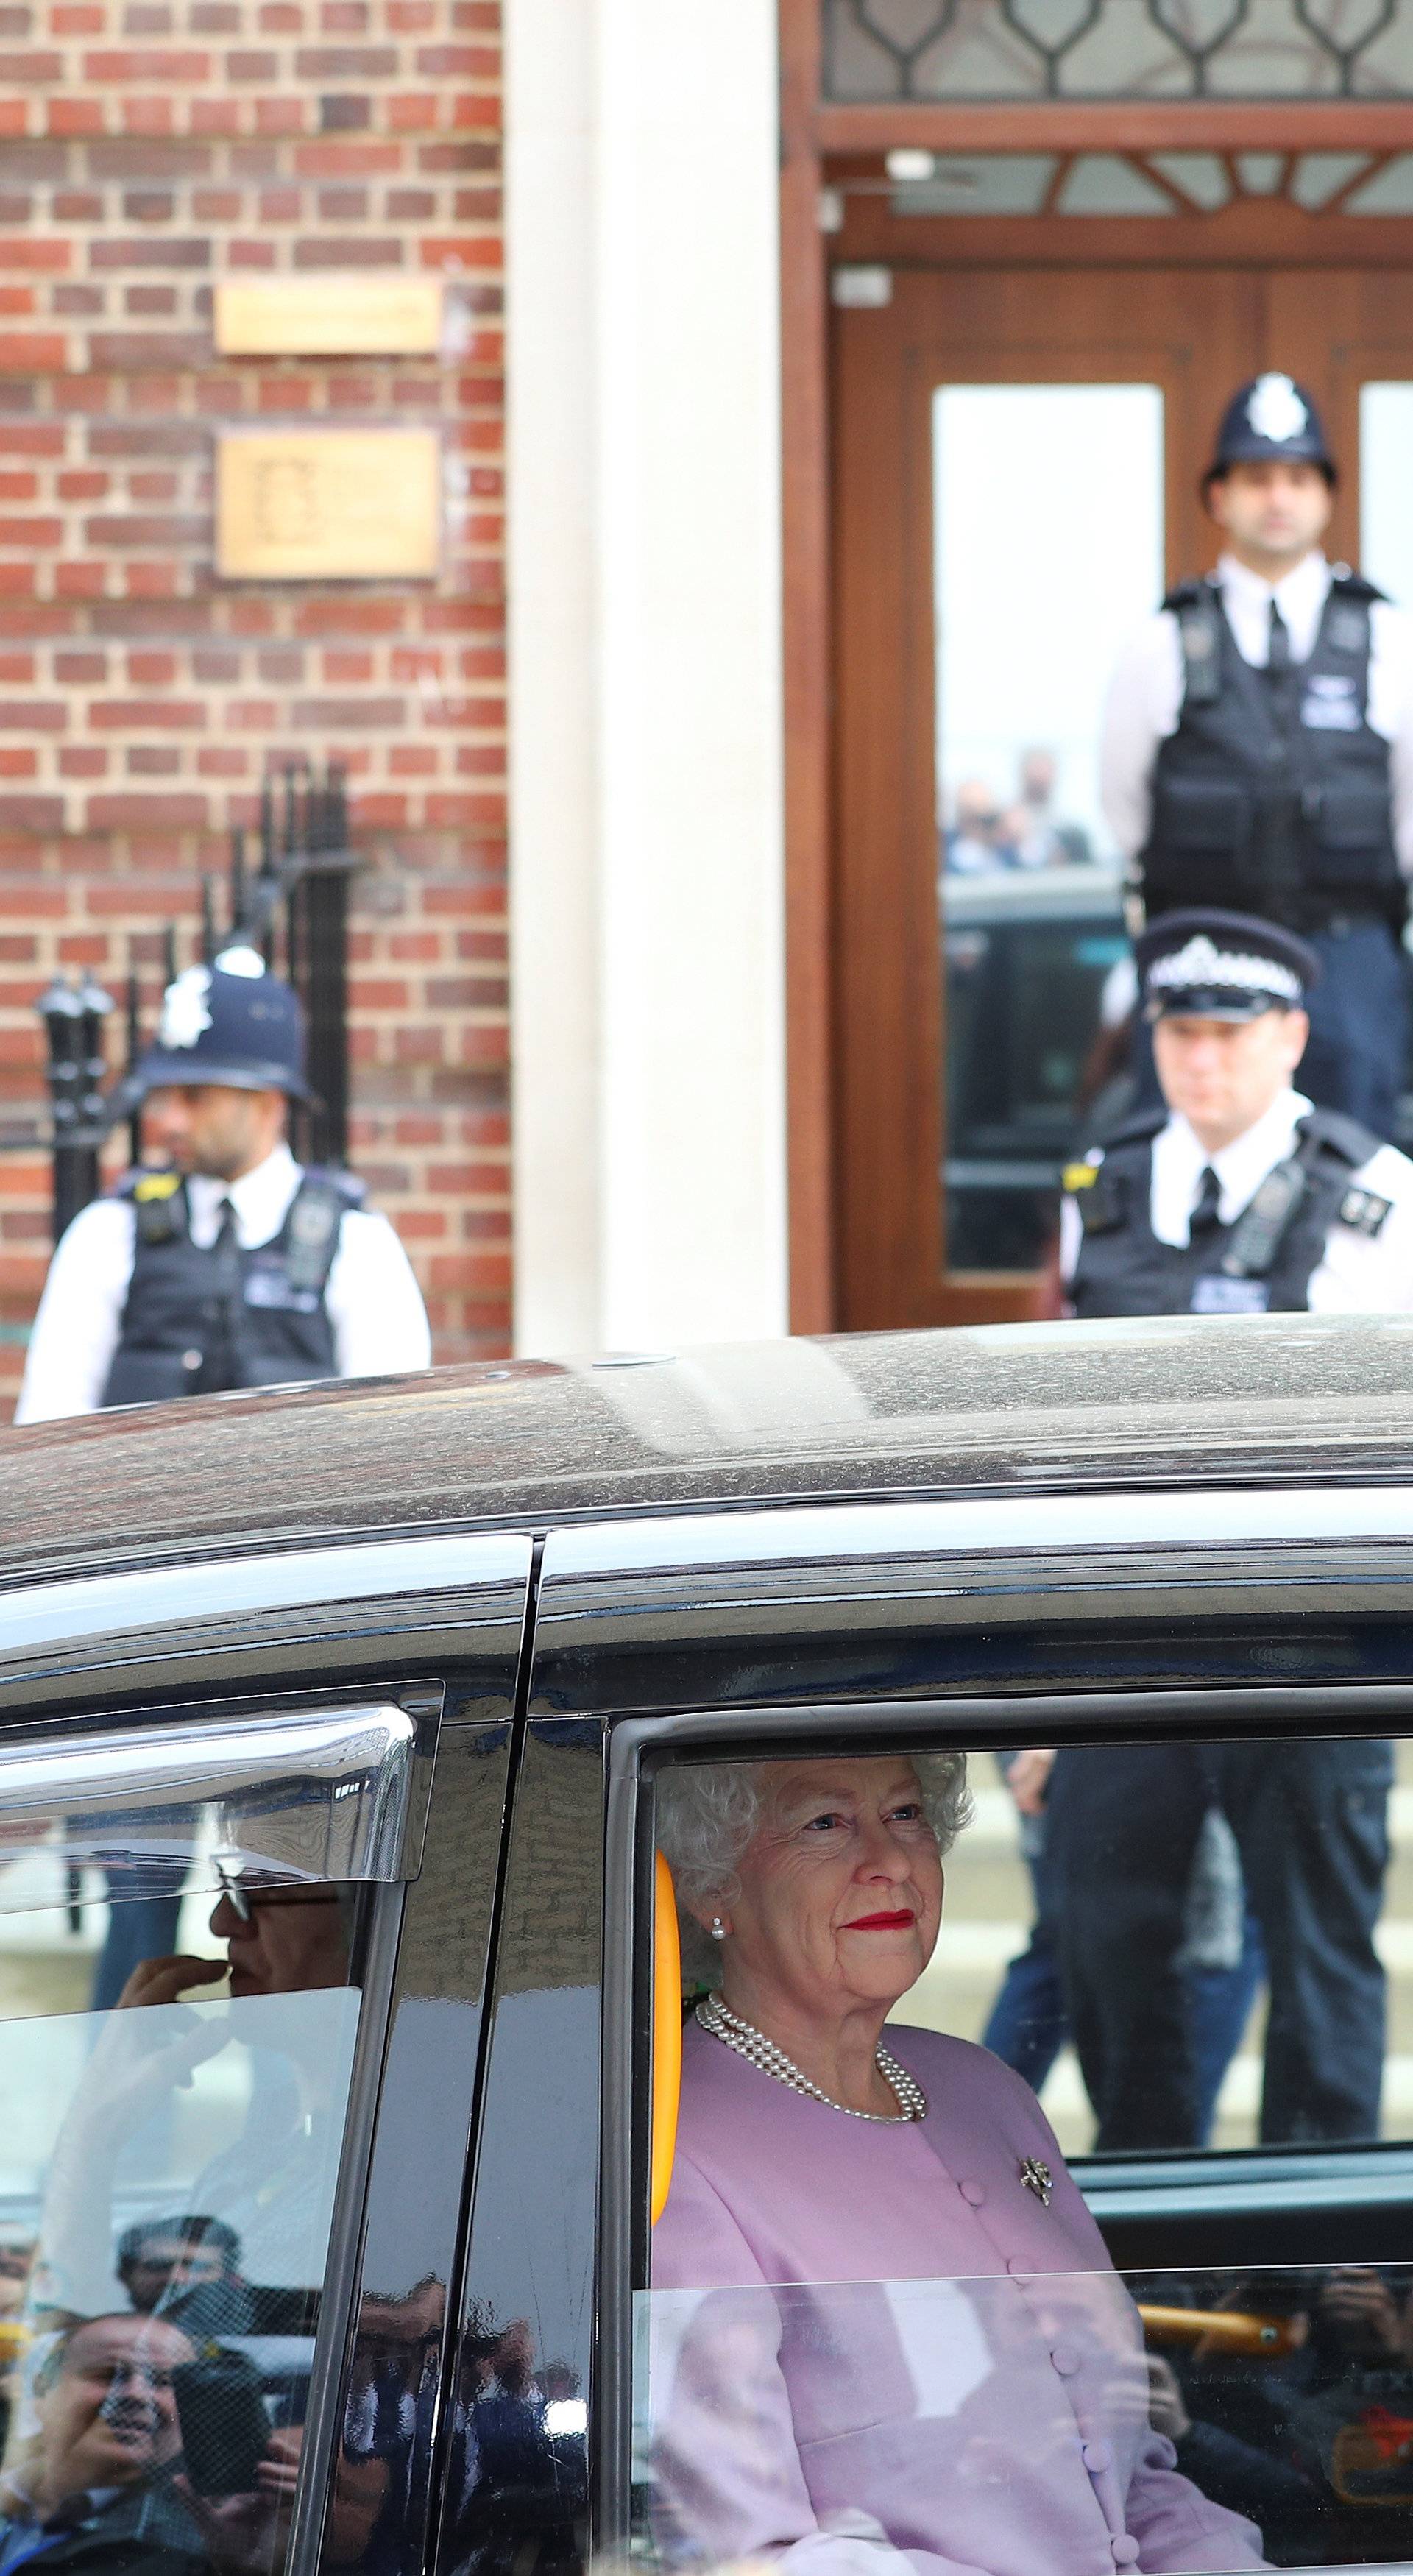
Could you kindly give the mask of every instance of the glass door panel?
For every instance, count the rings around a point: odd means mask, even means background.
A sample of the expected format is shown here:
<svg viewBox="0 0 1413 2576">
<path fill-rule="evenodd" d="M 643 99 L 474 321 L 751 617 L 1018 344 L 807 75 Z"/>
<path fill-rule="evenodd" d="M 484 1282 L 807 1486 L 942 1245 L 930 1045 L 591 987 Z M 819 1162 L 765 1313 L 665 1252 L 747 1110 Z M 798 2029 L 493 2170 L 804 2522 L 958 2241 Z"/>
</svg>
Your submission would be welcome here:
<svg viewBox="0 0 1413 2576">
<path fill-rule="evenodd" d="M 1413 381 L 1365 381 L 1359 391 L 1360 563 L 1367 576 L 1403 605 L 1413 602 L 1413 482 L 1408 463 L 1413 453 Z"/>
<path fill-rule="evenodd" d="M 1120 906 L 1121 862 L 1100 810 L 1096 750 L 1103 693 L 1121 640 L 1153 607 L 1164 587 L 1164 398 L 1154 383 L 950 383 L 933 392 L 934 575 L 938 877 L 944 988 L 943 1166 L 945 1263 L 952 1272 L 1018 1272 L 1038 1266 L 1055 1224 L 1059 1179 L 1095 1069 L 1104 990 L 1127 951 Z"/>
</svg>

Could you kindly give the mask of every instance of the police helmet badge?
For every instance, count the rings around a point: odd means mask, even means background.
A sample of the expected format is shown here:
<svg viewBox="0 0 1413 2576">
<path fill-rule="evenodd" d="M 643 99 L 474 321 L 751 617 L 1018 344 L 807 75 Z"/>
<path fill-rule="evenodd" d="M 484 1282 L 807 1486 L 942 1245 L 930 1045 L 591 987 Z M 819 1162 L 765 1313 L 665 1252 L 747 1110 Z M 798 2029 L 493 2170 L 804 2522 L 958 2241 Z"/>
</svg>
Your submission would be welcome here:
<svg viewBox="0 0 1413 2576">
<path fill-rule="evenodd" d="M 165 990 L 157 1043 L 165 1049 L 187 1049 L 195 1046 L 201 1036 L 212 1024 L 209 1002 L 212 974 L 203 964 L 184 969 Z"/>
<path fill-rule="evenodd" d="M 1280 372 L 1261 375 L 1253 387 L 1246 406 L 1248 423 L 1254 434 L 1275 444 L 1282 444 L 1303 436 L 1308 426 L 1309 417 L 1306 406 L 1290 377 Z"/>
</svg>

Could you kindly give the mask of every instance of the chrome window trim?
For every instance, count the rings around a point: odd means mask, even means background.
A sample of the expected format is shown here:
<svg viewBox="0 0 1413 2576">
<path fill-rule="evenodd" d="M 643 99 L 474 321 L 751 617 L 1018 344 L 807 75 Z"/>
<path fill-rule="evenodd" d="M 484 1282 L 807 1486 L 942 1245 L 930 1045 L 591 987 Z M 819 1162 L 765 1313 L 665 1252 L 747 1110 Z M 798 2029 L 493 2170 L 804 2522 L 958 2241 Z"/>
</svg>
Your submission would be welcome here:
<svg viewBox="0 0 1413 2576">
<path fill-rule="evenodd" d="M 217 1858 L 270 1865 L 278 1874 L 355 1883 L 389 1883 L 417 1874 L 442 1695 L 439 1688 L 404 1694 L 407 1704 L 371 1698 L 270 1707 L 256 1702 L 222 1712 L 148 1723 L 16 1730 L 6 1736 L 0 1774 L 0 1814 L 7 1822 L 57 1828 L 68 1860 L 97 1859 L 124 1839 L 123 1817 L 129 1818 L 135 1851 L 163 1844 L 163 1817 L 170 1812 L 184 1844 L 194 1808 L 233 1806 L 225 1823 L 230 1845 Z"/>
<path fill-rule="evenodd" d="M 1003 1557 L 1016 1553 L 1321 1542 L 1413 1538 L 1413 1488 L 1406 1485 L 1169 1489 L 949 1500 L 854 1499 L 844 1503 L 774 1506 L 555 1527 L 547 1540 L 542 1578 L 541 1620 L 573 1615 L 547 1599 L 556 1585 L 612 1575 L 683 1575 L 760 1567 L 942 1556 Z"/>
<path fill-rule="evenodd" d="M 530 1556 L 529 1535 L 507 1532 L 323 1545 L 52 1580 L 0 1590 L 0 1681 L 32 1679 L 82 1659 L 92 1670 L 95 1651 L 110 1665 L 161 1653 L 192 1653 L 223 1642 L 245 1621 L 304 1612 L 317 1614 L 392 1598 L 444 1601 L 447 1626 L 459 1625 L 466 1598 L 495 1586 L 524 1588 Z"/>
</svg>

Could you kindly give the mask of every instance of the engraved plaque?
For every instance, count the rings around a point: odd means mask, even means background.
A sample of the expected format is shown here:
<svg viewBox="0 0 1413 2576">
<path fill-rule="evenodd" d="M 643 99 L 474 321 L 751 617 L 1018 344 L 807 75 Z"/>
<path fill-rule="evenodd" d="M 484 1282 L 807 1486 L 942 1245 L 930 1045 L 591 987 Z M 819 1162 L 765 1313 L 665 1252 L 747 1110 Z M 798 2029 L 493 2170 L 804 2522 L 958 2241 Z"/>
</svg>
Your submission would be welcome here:
<svg viewBox="0 0 1413 2576">
<path fill-rule="evenodd" d="M 217 442 L 217 570 L 225 578 L 307 579 L 434 576 L 439 564 L 441 506 L 439 438 L 433 429 L 300 429 L 220 432 Z"/>
<path fill-rule="evenodd" d="M 222 282 L 215 288 L 215 346 L 224 355 L 436 354 L 441 346 L 443 286 L 440 277 L 353 276 Z"/>
</svg>

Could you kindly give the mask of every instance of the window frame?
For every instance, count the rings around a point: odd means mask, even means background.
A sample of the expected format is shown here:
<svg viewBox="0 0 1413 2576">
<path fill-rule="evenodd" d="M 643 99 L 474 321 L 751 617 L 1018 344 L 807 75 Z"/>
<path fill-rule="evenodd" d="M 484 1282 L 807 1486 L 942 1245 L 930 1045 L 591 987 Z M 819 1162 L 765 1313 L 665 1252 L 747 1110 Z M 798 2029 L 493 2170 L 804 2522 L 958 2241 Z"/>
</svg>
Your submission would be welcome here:
<svg viewBox="0 0 1413 2576">
<path fill-rule="evenodd" d="M 332 2469 L 342 2421 L 342 2398 L 354 2335 L 369 2179 L 393 2005 L 401 1934 L 410 1888 L 420 1867 L 432 1776 L 447 1694 L 446 1680 L 418 1679 L 384 1685 L 352 1685 L 338 1695 L 342 1707 L 399 1705 L 414 1721 L 415 1737 L 399 1845 L 400 1877 L 346 1882 L 365 1892 L 368 1911 L 357 2030 L 344 2111 L 331 2221 L 322 2270 L 299 2471 L 285 2556 L 272 2576 L 317 2576 L 333 2484 Z M 149 1730 L 160 1738 L 163 1720 L 198 1721 L 203 1715 L 227 1727 L 238 1723 L 241 1712 L 264 1715 L 317 1709 L 330 1701 L 328 1689 L 213 1696 L 136 1710 L 67 1712 L 43 1728 L 23 1729 L 19 1718 L 0 1729 L 0 1750 L 22 1731 L 31 1743 L 42 1732 L 58 1748 L 94 1735 L 130 1733 L 138 1748 Z M 0 1769 L 0 1818 L 7 1803 Z"/>
<path fill-rule="evenodd" d="M 594 2548 L 628 2555 L 631 2544 L 633 2296 L 648 2276 L 649 2115 L 654 1877 L 653 1779 L 675 1757 L 689 1750 L 722 1759 L 761 1759 L 845 1750 L 858 1751 L 867 1736 L 883 1751 L 917 1744 L 972 1750 L 1065 1744 L 1124 1744 L 1142 1736 L 1193 1743 L 1298 1736 L 1413 1734 L 1413 1682 L 1203 1686 L 1196 1682 L 1167 1689 L 974 1694 L 931 1700 L 819 1701 L 807 1710 L 741 1706 L 621 1719 L 610 1734 L 605 1828 L 598 2302 L 591 2478 Z M 1091 2170 L 1112 2171 L 1110 2203 L 1132 2189 L 1137 2160 L 1075 2158 L 1071 2165 L 1097 2217 L 1107 2216 L 1103 2186 L 1090 2181 Z M 1175 2149 L 1167 2204 L 1174 2209 L 1199 2159 Z M 1389 2142 L 1408 2162 L 1407 2205 L 1413 2210 L 1413 2139 Z M 1363 2569 L 1362 2576 L 1408 2576 L 1413 2559 Z M 1383 2149 L 1334 2147 L 1331 2158 L 1365 2159 Z M 1317 2153 L 1307 2144 L 1290 2147 L 1292 2159 Z"/>
</svg>

